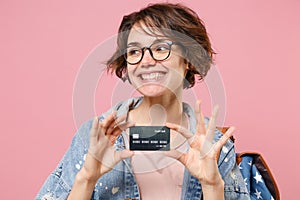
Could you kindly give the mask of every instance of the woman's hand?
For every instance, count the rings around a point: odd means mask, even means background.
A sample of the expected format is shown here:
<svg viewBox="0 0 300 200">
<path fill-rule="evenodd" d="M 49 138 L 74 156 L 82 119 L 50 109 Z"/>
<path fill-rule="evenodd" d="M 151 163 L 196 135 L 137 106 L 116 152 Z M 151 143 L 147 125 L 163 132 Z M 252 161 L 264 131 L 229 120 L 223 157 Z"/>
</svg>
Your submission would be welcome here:
<svg viewBox="0 0 300 200">
<path fill-rule="evenodd" d="M 88 152 L 83 166 L 76 176 L 72 189 L 68 197 L 68 200 L 79 199 L 83 200 L 87 200 L 91 199 L 94 188 L 97 181 L 101 176 L 109 171 L 122 159 L 132 156 L 133 152 L 128 150 L 118 151 L 114 150 L 114 144 L 117 138 L 123 130 L 135 124 L 128 122 L 122 122 L 127 118 L 124 116 L 116 119 L 116 112 L 112 112 L 103 122 L 99 122 L 99 119 L 96 117 L 93 121 L 92 127 L 90 133 L 90 144 Z"/>
<path fill-rule="evenodd" d="M 178 160 L 188 169 L 191 174 L 199 180 L 203 188 L 220 188 L 219 185 L 224 187 L 222 178 L 219 172 L 217 162 L 217 158 L 222 147 L 228 140 L 234 131 L 233 127 L 229 128 L 225 134 L 215 143 L 213 143 L 215 128 L 216 130 L 216 119 L 217 115 L 218 107 L 214 107 L 207 129 L 205 126 L 204 118 L 201 111 L 200 105 L 200 101 L 196 101 L 195 111 L 197 122 L 197 127 L 195 135 L 191 133 L 185 128 L 176 124 L 166 123 L 166 126 L 173 130 L 178 132 L 182 135 L 189 141 L 190 147 L 188 152 L 186 153 L 179 152 L 178 150 L 172 150 L 166 153 L 168 157 L 169 156 L 174 158 Z"/>
<path fill-rule="evenodd" d="M 116 119 L 116 113 L 114 110 L 107 118 L 100 122 L 97 117 L 93 120 L 93 124 L 90 133 L 90 144 L 88 152 L 83 168 L 85 171 L 85 176 L 88 178 L 98 180 L 101 176 L 109 171 L 121 160 L 132 156 L 133 152 L 128 150 L 118 151 L 115 150 L 114 145 L 115 141 L 122 131 L 129 127 L 135 125 L 130 122 L 122 122 L 126 119 L 126 115 Z"/>
</svg>

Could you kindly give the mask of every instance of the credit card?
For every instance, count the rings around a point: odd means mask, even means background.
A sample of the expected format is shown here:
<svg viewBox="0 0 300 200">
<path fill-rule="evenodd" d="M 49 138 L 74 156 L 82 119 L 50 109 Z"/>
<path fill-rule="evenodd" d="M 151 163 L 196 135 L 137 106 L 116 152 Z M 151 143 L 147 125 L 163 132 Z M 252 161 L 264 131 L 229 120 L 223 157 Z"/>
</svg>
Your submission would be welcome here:
<svg viewBox="0 0 300 200">
<path fill-rule="evenodd" d="M 134 126 L 129 128 L 129 134 L 130 138 L 129 140 L 130 150 L 149 151 L 169 151 L 170 149 L 170 130 L 168 127 L 164 126 Z"/>
</svg>

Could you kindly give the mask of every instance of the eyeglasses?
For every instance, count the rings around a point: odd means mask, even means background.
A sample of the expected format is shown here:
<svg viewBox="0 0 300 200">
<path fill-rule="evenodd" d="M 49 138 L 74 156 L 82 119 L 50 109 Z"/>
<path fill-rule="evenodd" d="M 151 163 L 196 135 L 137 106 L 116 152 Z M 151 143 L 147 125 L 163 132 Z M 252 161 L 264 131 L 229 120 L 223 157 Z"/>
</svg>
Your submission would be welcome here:
<svg viewBox="0 0 300 200">
<path fill-rule="evenodd" d="M 148 50 L 152 58 L 156 61 L 161 61 L 165 60 L 170 56 L 171 50 L 172 45 L 176 43 L 173 42 L 168 41 L 164 42 L 159 42 L 151 44 L 149 47 L 143 47 L 143 48 L 136 46 L 131 46 L 126 48 L 124 56 L 127 63 L 134 65 L 134 64 L 138 64 L 143 58 L 145 50 Z"/>
</svg>

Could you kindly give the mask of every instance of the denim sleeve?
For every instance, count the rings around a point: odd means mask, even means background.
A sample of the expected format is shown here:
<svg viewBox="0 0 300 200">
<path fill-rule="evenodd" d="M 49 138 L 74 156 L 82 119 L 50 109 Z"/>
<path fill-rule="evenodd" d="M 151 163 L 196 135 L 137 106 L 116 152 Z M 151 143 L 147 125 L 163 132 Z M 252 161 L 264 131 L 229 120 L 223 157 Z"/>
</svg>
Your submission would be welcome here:
<svg viewBox="0 0 300 200">
<path fill-rule="evenodd" d="M 55 169 L 49 176 L 44 183 L 42 187 L 37 195 L 35 199 L 38 200 L 62 200 L 67 198 L 74 182 L 76 175 L 81 168 L 84 162 L 88 148 L 89 144 L 89 133 L 92 124 L 92 120 L 90 120 L 83 124 L 79 129 L 73 138 L 71 144 L 69 148 Z"/>
<path fill-rule="evenodd" d="M 225 199 L 228 200 L 250 200 L 250 197 L 248 191 L 241 173 L 239 167 L 236 162 L 236 155 L 235 151 L 234 144 L 231 140 L 227 140 L 229 141 L 222 147 L 219 157 L 218 161 L 218 165 L 220 173 L 221 174 L 224 181 L 224 189 Z M 219 140 L 223 135 L 220 131 L 216 130 L 215 137 L 215 141 Z"/>
<path fill-rule="evenodd" d="M 228 200 L 250 200 L 250 196 L 248 192 L 243 178 L 239 169 L 239 165 L 235 164 L 233 169 L 224 177 L 224 189 L 225 199 Z"/>
</svg>

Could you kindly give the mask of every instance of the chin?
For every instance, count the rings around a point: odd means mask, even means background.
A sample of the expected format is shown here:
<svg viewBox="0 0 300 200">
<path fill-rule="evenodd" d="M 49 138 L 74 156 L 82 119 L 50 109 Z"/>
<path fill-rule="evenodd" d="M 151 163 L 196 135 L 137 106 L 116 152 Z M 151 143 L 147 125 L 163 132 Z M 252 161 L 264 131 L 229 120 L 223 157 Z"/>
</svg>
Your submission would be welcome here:
<svg viewBox="0 0 300 200">
<path fill-rule="evenodd" d="M 161 85 L 153 84 L 146 84 L 148 85 L 144 85 L 136 89 L 144 96 L 149 97 L 158 97 L 163 95 L 168 91 L 166 87 Z"/>
</svg>

